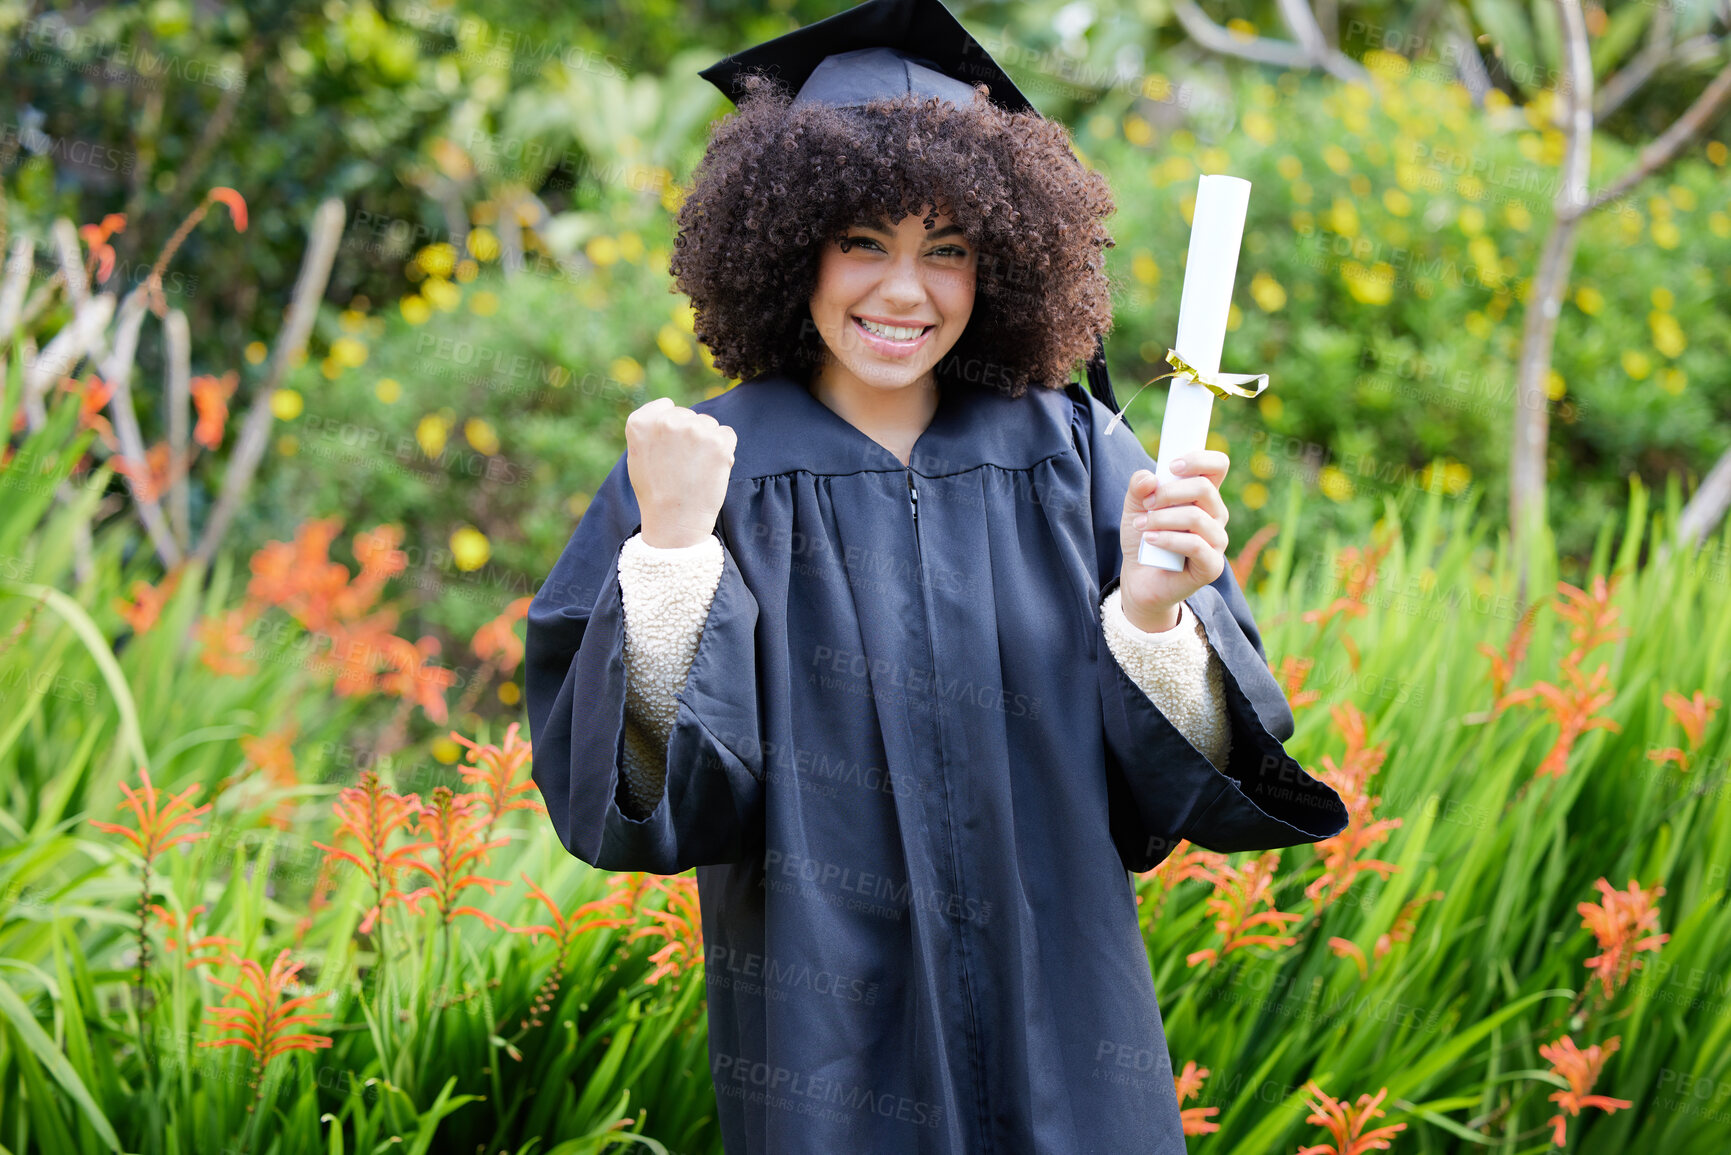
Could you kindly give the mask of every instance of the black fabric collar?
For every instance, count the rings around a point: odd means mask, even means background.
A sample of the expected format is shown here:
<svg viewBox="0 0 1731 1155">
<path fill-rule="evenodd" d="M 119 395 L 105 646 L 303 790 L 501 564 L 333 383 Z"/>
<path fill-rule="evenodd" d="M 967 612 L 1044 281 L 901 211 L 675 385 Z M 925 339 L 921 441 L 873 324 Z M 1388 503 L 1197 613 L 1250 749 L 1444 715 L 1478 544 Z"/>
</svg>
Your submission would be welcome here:
<svg viewBox="0 0 1731 1155">
<path fill-rule="evenodd" d="M 1034 386 L 1014 400 L 989 385 L 946 382 L 940 385 L 939 402 L 932 421 L 915 442 L 908 465 L 819 400 L 799 381 L 783 374 L 768 374 L 741 382 L 725 392 L 691 406 L 735 430 L 738 435 L 732 479 L 758 478 L 802 471 L 821 476 L 865 472 L 911 472 L 924 477 L 940 477 L 990 465 L 1008 469 L 1026 469 L 1046 459 L 1073 450 L 1071 423 L 1077 385 L 1058 390 Z"/>
</svg>

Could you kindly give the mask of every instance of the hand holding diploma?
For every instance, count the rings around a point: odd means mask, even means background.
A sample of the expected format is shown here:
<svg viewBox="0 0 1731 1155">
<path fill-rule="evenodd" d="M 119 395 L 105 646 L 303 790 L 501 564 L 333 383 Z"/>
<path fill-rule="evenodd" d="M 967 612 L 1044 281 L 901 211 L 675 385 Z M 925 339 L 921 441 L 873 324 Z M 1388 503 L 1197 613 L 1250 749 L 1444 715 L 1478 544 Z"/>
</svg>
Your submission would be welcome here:
<svg viewBox="0 0 1731 1155">
<path fill-rule="evenodd" d="M 1126 494 L 1122 534 L 1124 557 L 1121 578 L 1123 608 L 1132 625 L 1160 632 L 1177 624 L 1176 604 L 1219 576 L 1225 564 L 1227 510 L 1218 490 L 1230 465 L 1226 454 L 1205 449 L 1214 396 L 1256 397 L 1267 385 L 1267 374 L 1220 374 L 1219 368 L 1251 184 L 1241 178 L 1204 174 L 1199 181 L 1180 305 L 1177 341 L 1166 357 L 1175 369 L 1154 379 L 1174 378 L 1162 425 L 1156 472 L 1137 471 Z M 1189 468 L 1175 471 L 1170 463 L 1181 461 Z"/>
</svg>

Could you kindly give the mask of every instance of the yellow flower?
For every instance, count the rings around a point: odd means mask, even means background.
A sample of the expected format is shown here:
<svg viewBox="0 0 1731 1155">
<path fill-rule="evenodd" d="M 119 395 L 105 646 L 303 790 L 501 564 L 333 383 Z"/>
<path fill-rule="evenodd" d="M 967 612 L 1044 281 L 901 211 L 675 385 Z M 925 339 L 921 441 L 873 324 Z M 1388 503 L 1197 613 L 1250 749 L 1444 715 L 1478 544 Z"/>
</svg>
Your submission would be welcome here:
<svg viewBox="0 0 1731 1155">
<path fill-rule="evenodd" d="M 1284 179 L 1291 181 L 1298 179 L 1302 174 L 1302 162 L 1294 156 L 1288 154 L 1280 157 L 1276 165 L 1277 170 Z"/>
<path fill-rule="evenodd" d="M 620 257 L 619 243 L 611 236 L 601 235 L 592 239 L 585 248 L 585 254 L 593 264 L 604 267 L 615 263 Z"/>
<path fill-rule="evenodd" d="M 485 227 L 478 227 L 471 230 L 467 239 L 468 250 L 480 261 L 491 261 L 499 256 L 500 244 L 495 232 Z"/>
<path fill-rule="evenodd" d="M 331 345 L 330 357 L 339 365 L 345 367 L 358 367 L 366 362 L 368 355 L 368 349 L 364 344 L 354 338 L 345 336 L 340 338 Z"/>
<path fill-rule="evenodd" d="M 366 318 L 365 314 L 351 308 L 342 311 L 339 315 L 339 326 L 344 332 L 349 333 L 361 331 L 365 324 Z"/>
<path fill-rule="evenodd" d="M 1357 236 L 1359 231 L 1359 220 L 1355 205 L 1350 199 L 1336 197 L 1332 205 L 1329 216 L 1329 227 L 1338 234 L 1348 237 Z"/>
<path fill-rule="evenodd" d="M 1154 285 L 1158 283 L 1160 276 L 1160 270 L 1157 262 L 1151 254 L 1145 250 L 1138 250 L 1131 260 L 1131 271 L 1136 280 L 1145 285 Z"/>
<path fill-rule="evenodd" d="M 1649 322 L 1653 335 L 1653 341 L 1655 348 L 1668 357 L 1674 359 L 1681 355 L 1687 345 L 1685 336 L 1675 316 L 1669 312 L 1654 311 L 1649 314 Z"/>
<path fill-rule="evenodd" d="M 1484 313 L 1474 310 L 1468 312 L 1463 323 L 1465 329 L 1473 336 L 1482 340 L 1488 338 L 1494 330 L 1494 324 Z"/>
<path fill-rule="evenodd" d="M 1269 496 L 1268 488 L 1260 482 L 1250 482 L 1243 487 L 1240 492 L 1240 498 L 1249 509 L 1256 510 L 1261 508 L 1267 503 Z"/>
<path fill-rule="evenodd" d="M 466 257 L 457 263 L 455 271 L 455 279 L 461 283 L 470 283 L 478 276 L 479 270 L 478 263 L 471 258 Z"/>
<path fill-rule="evenodd" d="M 1226 27 L 1234 38 L 1244 41 L 1249 41 L 1255 39 L 1257 32 L 1257 26 L 1250 21 L 1239 17 L 1235 17 L 1227 22 Z"/>
<path fill-rule="evenodd" d="M 1290 216 L 1290 221 L 1295 232 L 1307 236 L 1315 229 L 1315 223 L 1313 214 L 1304 210 L 1296 210 Z"/>
<path fill-rule="evenodd" d="M 1274 140 L 1277 131 L 1274 121 L 1265 113 L 1259 110 L 1253 110 L 1246 113 L 1243 119 L 1243 126 L 1245 133 L 1259 144 L 1268 145 Z"/>
<path fill-rule="evenodd" d="M 1252 279 L 1250 286 L 1251 295 L 1260 308 L 1266 312 L 1273 312 L 1282 308 L 1286 302 L 1287 297 L 1284 289 L 1277 280 L 1265 271 L 1259 271 Z"/>
<path fill-rule="evenodd" d="M 1143 96 L 1151 101 L 1166 102 L 1170 99 L 1171 91 L 1171 86 L 1167 77 L 1160 73 L 1151 73 L 1144 80 L 1141 91 Z"/>
<path fill-rule="evenodd" d="M 1679 209 L 1683 211 L 1693 211 L 1697 205 L 1697 199 L 1694 191 L 1682 185 L 1672 184 L 1667 191 L 1670 201 Z"/>
<path fill-rule="evenodd" d="M 268 353 L 267 347 L 262 341 L 254 340 L 245 347 L 244 354 L 245 358 L 249 364 L 257 365 L 264 361 Z"/>
<path fill-rule="evenodd" d="M 431 276 L 446 277 L 452 272 L 456 259 L 455 248 L 447 242 L 438 242 L 425 247 L 416 255 L 415 262 L 419 268 Z"/>
<path fill-rule="evenodd" d="M 1552 400 L 1560 400 L 1566 392 L 1566 384 L 1563 377 L 1556 369 L 1552 368 L 1548 373 L 1546 388 L 1547 396 Z"/>
<path fill-rule="evenodd" d="M 1339 502 L 1347 500 L 1353 496 L 1354 486 L 1349 476 L 1333 465 L 1326 465 L 1321 470 L 1319 476 L 1319 488 L 1323 495 L 1332 501 Z"/>
<path fill-rule="evenodd" d="M 273 416 L 279 420 L 292 420 L 300 415 L 304 407 L 302 395 L 296 390 L 291 388 L 280 388 L 271 396 L 270 405 Z"/>
<path fill-rule="evenodd" d="M 421 289 L 421 294 L 434 307 L 441 311 L 450 312 L 455 310 L 461 302 L 461 291 L 451 282 L 435 277 L 429 277 Z"/>
<path fill-rule="evenodd" d="M 1509 225 L 1517 231 L 1526 232 L 1532 224 L 1532 216 L 1529 210 L 1520 202 L 1511 200 L 1505 205 L 1504 216 Z"/>
<path fill-rule="evenodd" d="M 634 359 L 629 356 L 621 356 L 610 362 L 609 373 L 613 379 L 628 387 L 640 384 L 645 378 L 644 368 Z"/>
<path fill-rule="evenodd" d="M 447 736 L 433 739 L 429 744 L 429 750 L 438 761 L 447 765 L 455 764 L 462 756 L 462 747 L 455 741 Z"/>
<path fill-rule="evenodd" d="M 1658 379 L 1660 386 L 1673 396 L 1678 395 L 1686 388 L 1687 378 L 1685 373 L 1682 369 L 1675 367 L 1669 367 L 1662 371 Z"/>
<path fill-rule="evenodd" d="M 1482 233 L 1486 224 L 1484 210 L 1469 204 L 1461 209 L 1458 219 L 1458 225 L 1462 232 L 1470 237 Z"/>
<path fill-rule="evenodd" d="M 425 299 L 418 295 L 411 295 L 403 298 L 400 303 L 400 308 L 405 321 L 412 325 L 419 325 L 425 322 L 431 316 L 431 308 Z"/>
<path fill-rule="evenodd" d="M 500 442 L 496 431 L 489 422 L 481 418 L 475 417 L 467 420 L 464 425 L 464 435 L 469 444 L 479 452 L 489 456 L 498 454 Z"/>
<path fill-rule="evenodd" d="M 428 458 L 437 458 L 442 454 L 448 439 L 450 424 L 441 414 L 431 413 L 422 417 L 416 426 L 415 435 L 418 444 Z"/>
<path fill-rule="evenodd" d="M 1265 452 L 1258 451 L 1252 455 L 1250 462 L 1250 470 L 1254 477 L 1267 480 L 1273 476 L 1275 469 L 1275 463 L 1272 457 Z"/>
<path fill-rule="evenodd" d="M 1152 127 L 1147 120 L 1134 114 L 1130 114 L 1125 117 L 1123 124 L 1124 137 L 1130 143 L 1139 147 L 1145 147 L 1153 141 L 1155 135 Z M 1247 131 L 1249 118 L 1247 115 L 1246 120 Z"/>
<path fill-rule="evenodd" d="M 1283 414 L 1283 400 L 1279 395 L 1265 391 L 1258 400 L 1258 406 L 1264 418 L 1271 422 L 1277 422 Z"/>
<path fill-rule="evenodd" d="M 1651 226 L 1651 232 L 1654 242 L 1660 247 L 1668 250 L 1677 248 L 1681 240 L 1681 232 L 1671 220 L 1667 219 L 1661 220 L 1655 219 Z"/>
<path fill-rule="evenodd" d="M 1350 156 L 1339 144 L 1330 144 L 1323 151 L 1322 156 L 1325 164 L 1335 173 L 1343 175 L 1351 169 L 1352 161 Z"/>
<path fill-rule="evenodd" d="M 1668 289 L 1662 286 L 1655 286 L 1650 293 L 1650 299 L 1655 309 L 1663 311 L 1671 309 L 1675 302 L 1674 294 Z"/>
<path fill-rule="evenodd" d="M 458 568 L 466 572 L 478 569 L 485 564 L 490 556 L 490 544 L 485 534 L 472 526 L 465 526 L 451 533 L 449 541 L 452 557 Z"/>
<path fill-rule="evenodd" d="M 1203 169 L 1217 173 L 1224 172 L 1231 167 L 1231 156 L 1224 148 L 1212 147 L 1203 151 L 1198 158 L 1199 163 Z"/>
<path fill-rule="evenodd" d="M 1312 187 L 1306 182 L 1301 180 L 1292 183 L 1290 187 L 1290 195 L 1294 203 L 1301 205 L 1309 204 L 1312 198 Z"/>
<path fill-rule="evenodd" d="M 1731 150 L 1723 141 L 1713 140 L 1706 145 L 1704 150 L 1710 162 L 1716 166 L 1723 167 L 1727 162 L 1728 157 L 1731 157 Z"/>
<path fill-rule="evenodd" d="M 1623 350 L 1620 359 L 1622 367 L 1627 374 L 1636 380 L 1643 380 L 1650 375 L 1652 369 L 1651 360 L 1643 353 L 1637 350 Z"/>
<path fill-rule="evenodd" d="M 1716 211 L 1709 216 L 1709 225 L 1714 234 L 1723 239 L 1731 238 L 1731 217 L 1721 211 Z"/>
<path fill-rule="evenodd" d="M 1186 225 L 1192 225 L 1196 196 L 1194 192 L 1187 193 L 1181 198 L 1180 207 Z"/>
<path fill-rule="evenodd" d="M 478 316 L 491 316 L 496 314 L 498 307 L 498 297 L 489 290 L 481 290 L 474 293 L 470 298 L 469 303 L 471 311 Z"/>
<path fill-rule="evenodd" d="M 1493 87 L 1486 92 L 1484 99 L 1484 104 L 1487 110 L 1493 112 L 1500 112 L 1512 107 L 1512 101 L 1508 94 L 1497 88 Z"/>
<path fill-rule="evenodd" d="M 1369 268 L 1349 259 L 1342 268 L 1341 274 L 1351 295 L 1361 303 L 1377 305 L 1386 304 L 1391 298 L 1394 279 L 1394 269 L 1385 262 L 1377 262 Z"/>
<path fill-rule="evenodd" d="M 1242 311 L 1236 303 L 1230 303 L 1227 326 L 1229 332 L 1238 330 L 1242 326 L 1243 315 Z"/>
<path fill-rule="evenodd" d="M 1383 191 L 1382 200 L 1385 208 L 1395 216 L 1402 217 L 1408 216 L 1412 209 L 1412 200 L 1408 194 L 1397 188 L 1390 188 Z"/>
<path fill-rule="evenodd" d="M 1605 298 L 1600 291 L 1590 286 L 1582 286 L 1576 290 L 1575 297 L 1577 307 L 1584 313 L 1591 315 L 1596 315 L 1604 308 Z"/>
<path fill-rule="evenodd" d="M 1362 62 L 1366 69 L 1374 76 L 1392 80 L 1404 79 L 1411 72 L 1411 64 L 1407 59 L 1396 53 L 1374 48 L 1363 56 Z"/>
<path fill-rule="evenodd" d="M 1481 278 L 1487 282 L 1500 279 L 1501 269 L 1495 244 L 1488 236 L 1474 236 L 1468 244 L 1468 253 L 1481 272 Z"/>
<path fill-rule="evenodd" d="M 374 387 L 374 392 L 377 399 L 383 403 L 392 404 L 400 399 L 402 390 L 399 382 L 392 378 L 386 377 L 379 380 Z"/>
<path fill-rule="evenodd" d="M 689 362 L 692 356 L 690 345 L 684 334 L 673 324 L 664 324 L 659 330 L 657 336 L 657 346 L 665 356 L 676 364 L 683 365 Z"/>
</svg>

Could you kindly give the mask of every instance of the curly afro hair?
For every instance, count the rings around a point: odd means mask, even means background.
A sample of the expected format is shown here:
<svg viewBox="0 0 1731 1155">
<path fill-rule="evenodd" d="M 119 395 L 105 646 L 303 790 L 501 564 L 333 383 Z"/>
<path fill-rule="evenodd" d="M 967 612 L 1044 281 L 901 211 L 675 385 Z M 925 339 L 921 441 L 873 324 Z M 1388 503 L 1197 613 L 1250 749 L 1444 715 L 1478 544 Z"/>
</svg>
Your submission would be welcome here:
<svg viewBox="0 0 1731 1155">
<path fill-rule="evenodd" d="M 1032 113 L 1011 113 L 990 102 L 982 83 L 970 108 L 909 94 L 853 108 L 810 103 L 794 108 L 786 86 L 769 77 L 747 76 L 738 109 L 718 123 L 677 216 L 677 235 L 669 267 L 676 285 L 694 303 L 696 336 L 710 349 L 717 370 L 738 379 L 779 372 L 802 380 L 829 355 L 808 311 L 824 246 L 858 223 L 922 213 L 928 229 L 939 212 L 948 212 L 978 253 L 975 305 L 963 335 L 936 367 L 937 378 L 986 382 L 1015 398 L 1031 384 L 1060 389 L 1112 325 L 1111 295 L 1103 251 L 1114 244 L 1102 221 L 1115 210 L 1106 180 L 1075 158 L 1065 126 Z"/>
</svg>

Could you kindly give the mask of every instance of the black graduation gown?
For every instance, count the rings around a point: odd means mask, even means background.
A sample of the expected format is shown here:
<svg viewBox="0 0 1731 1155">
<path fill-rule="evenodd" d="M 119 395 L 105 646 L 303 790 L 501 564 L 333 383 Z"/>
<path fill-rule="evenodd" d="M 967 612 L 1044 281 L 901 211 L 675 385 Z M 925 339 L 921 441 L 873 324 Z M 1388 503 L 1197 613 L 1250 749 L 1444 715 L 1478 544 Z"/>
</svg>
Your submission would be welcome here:
<svg viewBox="0 0 1731 1155">
<path fill-rule="evenodd" d="M 561 841 L 572 854 L 602 869 L 674 874 L 696 866 L 705 944 L 710 1056 L 722 1134 L 728 1153 L 1179 1155 L 1185 1150 L 1161 1020 L 1129 874 L 1156 866 L 1182 838 L 1221 852 L 1314 843 L 1344 829 L 1343 802 L 1283 750 L 1295 724 L 1230 567 L 1188 599 L 1222 661 L 1233 735 L 1229 768 L 1219 773 L 1118 666 L 1102 634 L 1100 600 L 1118 584 L 1120 512 L 1131 473 L 1154 464 L 1127 426 L 1103 435 L 1110 411 L 1078 385 L 1011 398 L 985 386 L 946 386 L 907 466 L 789 377 L 755 378 L 694 406 L 737 431 L 736 459 L 718 526 L 724 567 L 671 731 L 664 798 L 643 821 L 621 812 L 625 678 L 617 555 L 641 523 L 623 452 L 528 611 L 526 685 L 535 778 Z"/>
</svg>

